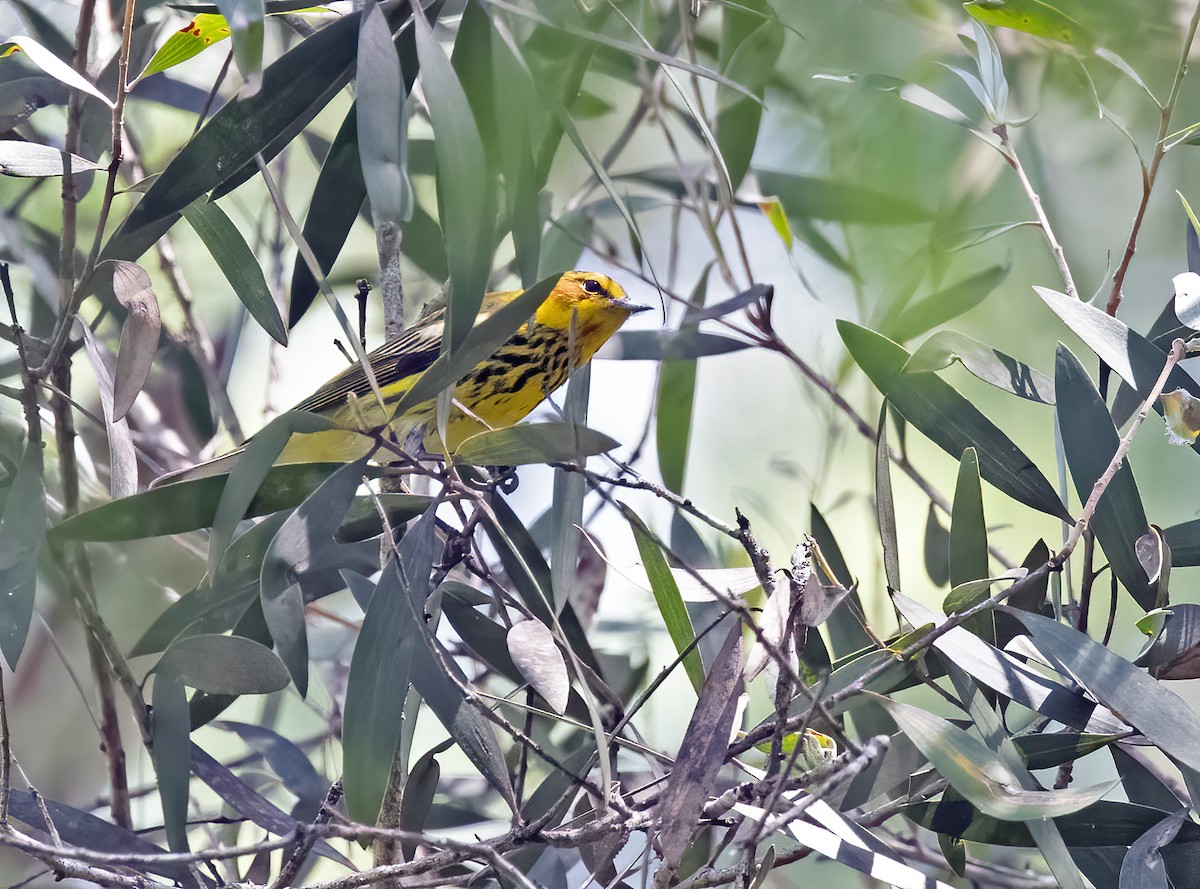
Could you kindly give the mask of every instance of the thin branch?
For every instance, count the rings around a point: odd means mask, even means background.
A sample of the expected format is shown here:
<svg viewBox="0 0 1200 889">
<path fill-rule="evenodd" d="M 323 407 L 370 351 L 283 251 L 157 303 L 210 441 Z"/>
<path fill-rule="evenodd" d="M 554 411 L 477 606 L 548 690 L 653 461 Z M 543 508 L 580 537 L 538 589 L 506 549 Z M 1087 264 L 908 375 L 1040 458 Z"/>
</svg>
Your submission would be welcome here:
<svg viewBox="0 0 1200 889">
<path fill-rule="evenodd" d="M 1013 168 L 1036 214 L 1038 223 L 1049 246 L 1063 280 L 1066 294 L 1074 299 L 1078 299 L 1078 292 L 1062 247 L 1057 238 L 1043 207 L 1040 196 L 1031 183 L 1011 141 L 1005 123 L 995 126 L 993 132 L 1000 138 L 1002 151 L 1007 161 Z"/>
<path fill-rule="evenodd" d="M 1160 125 L 1153 154 L 1148 170 L 1144 170 L 1142 196 L 1134 219 L 1123 256 L 1113 276 L 1113 283 L 1106 307 L 1107 314 L 1115 316 L 1123 297 L 1123 283 L 1136 250 L 1137 241 L 1162 160 L 1167 150 L 1166 142 L 1175 108 L 1187 68 L 1187 63 L 1200 19 L 1200 4 L 1198 2 L 1189 22 L 1170 92 L 1167 101 L 1161 106 Z"/>
</svg>

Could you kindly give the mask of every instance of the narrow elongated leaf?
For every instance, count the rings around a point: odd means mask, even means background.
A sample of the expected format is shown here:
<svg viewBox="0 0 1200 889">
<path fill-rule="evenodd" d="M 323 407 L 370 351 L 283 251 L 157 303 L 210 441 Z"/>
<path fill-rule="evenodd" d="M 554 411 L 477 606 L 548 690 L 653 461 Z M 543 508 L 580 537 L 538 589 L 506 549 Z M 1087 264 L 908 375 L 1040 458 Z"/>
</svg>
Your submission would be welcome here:
<svg viewBox="0 0 1200 889">
<path fill-rule="evenodd" d="M 268 162 L 350 81 L 356 49 L 360 14 L 353 11 L 299 43 L 263 71 L 262 87 L 254 96 L 224 105 L 198 134 L 190 140 L 156 180 L 135 209 L 110 238 L 103 252 L 103 258 L 136 259 L 170 227 L 183 209 L 209 191 L 254 167 L 254 156 L 260 152 Z"/>
<path fill-rule="evenodd" d="M 1054 666 L 1078 682 L 1090 695 L 1116 712 L 1169 756 L 1193 770 L 1200 768 L 1200 752 L 1193 740 L 1200 735 L 1200 716 L 1172 691 L 1123 658 L 1074 629 L 1045 617 L 1004 607 L 1004 611 L 1014 615 L 1025 627 L 1033 644 Z"/>
<path fill-rule="evenodd" d="M 903 225 L 927 221 L 931 215 L 929 210 L 897 196 L 857 185 L 769 169 L 755 168 L 763 193 L 778 196 L 790 217 L 795 217 L 871 225 Z"/>
<path fill-rule="evenodd" d="M 119 541 L 182 533 L 212 526 L 221 496 L 229 480 L 229 475 L 182 481 L 110 502 L 69 518 L 51 530 L 51 535 L 56 538 L 95 541 Z M 287 464 L 272 467 L 240 518 L 260 516 L 297 506 L 342 464 L 332 463 Z"/>
<path fill-rule="evenodd" d="M 114 420 L 114 396 L 113 383 L 104 355 L 89 326 L 83 323 L 80 327 L 87 356 L 93 371 L 104 417 L 104 422 L 109 448 L 110 493 L 114 500 L 134 494 L 138 486 L 138 474 L 137 457 L 127 419 Z"/>
<path fill-rule="evenodd" d="M 1013 499 L 1060 519 L 1070 522 L 1070 516 L 1045 476 L 1007 436 L 956 390 L 932 374 L 907 374 L 902 370 L 911 356 L 906 350 L 879 334 L 845 321 L 838 321 L 838 329 L 853 358 L 901 415 L 946 452 L 957 457 L 968 447 L 975 447 L 979 456 L 981 476 Z"/>
<path fill-rule="evenodd" d="M 931 581 L 938 587 L 946 585 L 949 581 L 949 531 L 941 525 L 935 506 L 931 502 L 927 512 L 923 551 L 926 571 Z"/>
<path fill-rule="evenodd" d="M 277 649 L 301 696 L 307 695 L 309 669 L 304 594 L 297 575 L 323 560 L 327 552 L 335 546 L 333 536 L 341 522 L 362 479 L 367 457 L 338 469 L 283 522 L 265 553 L 260 574 L 260 598 L 264 619 Z"/>
<path fill-rule="evenodd" d="M 155 53 L 145 68 L 135 79 L 134 83 L 175 66 L 197 55 L 209 47 L 230 37 L 231 31 L 223 15 L 208 13 L 199 13 L 188 24 L 171 35 Z"/>
<path fill-rule="evenodd" d="M 662 850 L 663 865 L 672 868 L 678 865 L 688 842 L 697 828 L 697 820 L 723 762 L 737 708 L 737 701 L 743 687 L 741 624 L 735 623 L 728 632 L 708 678 L 698 690 L 698 700 L 680 746 L 667 788 L 657 808 L 659 827 L 658 841 Z"/>
<path fill-rule="evenodd" d="M 443 352 L 454 355 L 465 342 L 479 309 L 491 267 L 494 188 L 482 142 L 470 105 L 454 71 L 423 16 L 417 15 L 414 19 L 417 51 L 421 66 L 423 87 L 435 136 L 434 146 L 437 158 L 439 215 L 447 247 L 451 290 L 447 303 L 447 334 L 443 340 Z"/>
<path fill-rule="evenodd" d="M 5 593 L 0 599 L 0 650 L 11 670 L 15 670 L 26 640 L 34 608 L 39 554 L 45 538 L 46 506 L 42 472 L 42 455 L 35 445 L 27 445 L 8 491 L 0 521 L 0 587 Z"/>
<path fill-rule="evenodd" d="M 343 785 L 346 796 L 347 813 L 355 822 L 376 823 L 400 738 L 404 708 L 410 681 L 410 670 L 414 651 L 419 642 L 397 566 L 393 560 L 385 570 L 371 598 L 351 660 L 346 692 L 343 727 Z"/>
<path fill-rule="evenodd" d="M 875 497 L 877 526 L 880 537 L 886 579 L 889 590 L 900 590 L 899 550 L 895 512 L 890 470 L 890 451 L 887 439 L 887 401 L 881 409 L 877 432 L 875 463 Z"/>
<path fill-rule="evenodd" d="M 555 467 L 550 518 L 555 530 L 550 549 L 552 588 L 556 615 L 571 598 L 578 576 L 578 571 L 586 482 L 582 475 Z M 563 407 L 564 421 L 579 427 L 586 424 L 590 391 L 591 369 L 590 364 L 571 372 Z"/>
<path fill-rule="evenodd" d="M 978 456 L 972 447 L 963 452 L 955 492 L 949 542 L 949 554 L 950 582 L 953 586 L 988 577 L 988 562 L 987 535 L 979 477 Z"/>
<path fill-rule="evenodd" d="M 1021 790 L 1018 778 L 999 757 L 973 736 L 935 715 L 911 706 L 887 699 L 880 699 L 884 707 L 910 739 L 957 791 L 983 813 L 1003 820 L 1024 821 L 1056 817 L 1083 809 L 1096 802 L 1116 785 L 1116 781 L 1094 787 L 1048 791 Z"/>
<path fill-rule="evenodd" d="M 135 263 L 123 261 L 112 262 L 114 295 L 127 312 L 122 328 L 113 384 L 113 421 L 122 420 L 145 383 L 157 351 L 161 324 L 159 306 L 147 273 Z"/>
<path fill-rule="evenodd" d="M 461 443 L 454 455 L 458 460 L 480 466 L 513 466 L 531 464 L 577 461 L 596 454 L 605 453 L 619 447 L 619 442 L 601 432 L 582 426 L 561 422 L 526 423 L 512 427 L 485 431 L 470 437 Z"/>
<path fill-rule="evenodd" d="M 156 669 L 163 669 L 178 677 L 185 685 L 213 694 L 265 694 L 285 688 L 289 680 L 288 673 L 281 661 L 270 649 L 250 639 L 236 636 L 202 634 L 183 638 L 173 642 L 164 654 Z"/>
<path fill-rule="evenodd" d="M 1081 503 L 1087 500 L 1097 479 L 1105 472 L 1119 444 L 1119 438 L 1106 407 L 1081 364 L 1067 348 L 1059 344 L 1056 360 L 1056 406 L 1066 459 Z M 1155 593 L 1137 557 L 1136 543 L 1149 527 L 1132 472 L 1127 462 L 1120 467 L 1098 503 L 1090 525 L 1110 562 L 1113 572 L 1137 603 L 1146 611 L 1154 607 Z"/>
<path fill-rule="evenodd" d="M 415 688 L 468 758 L 514 810 L 516 804 L 506 764 L 489 722 L 467 699 L 464 690 L 471 684 L 456 662 L 445 650 L 435 636 L 425 611 L 430 585 L 430 574 L 438 557 L 435 508 L 431 508 L 407 533 L 399 546 L 399 566 L 411 622 L 417 627 L 420 644 L 413 649 L 412 680 Z"/>
<path fill-rule="evenodd" d="M 660 370 L 655 411 L 656 449 L 660 473 L 665 487 L 678 494 L 682 493 L 691 429 L 697 370 L 695 360 L 671 360 L 663 362 Z"/>
<path fill-rule="evenodd" d="M 1054 404 L 1053 381 L 1037 370 L 981 342 L 954 331 L 943 330 L 935 333 L 919 346 L 904 367 L 904 373 L 914 373 L 939 371 L 958 361 L 972 374 L 985 382 L 1025 399 L 1045 404 Z"/>
<path fill-rule="evenodd" d="M 559 650 L 549 629 L 538 620 L 526 620 L 514 625 L 507 634 L 507 646 L 513 662 L 524 678 L 547 702 L 557 712 L 561 713 L 566 710 L 570 688 L 570 681 L 564 658 Z"/>
<path fill-rule="evenodd" d="M 202 198 L 183 208 L 183 216 L 200 237 L 208 251 L 246 309 L 264 330 L 280 345 L 287 346 L 287 331 L 277 305 L 264 277 L 257 259 L 234 224 L 217 204 Z"/>
<path fill-rule="evenodd" d="M 622 512 L 629 523 L 661 615 L 677 651 L 681 654 L 695 641 L 695 632 L 673 576 L 659 546 L 641 519 L 626 504 L 619 504 Z M 683 659 L 683 666 L 698 694 L 704 684 L 704 669 L 698 652 L 694 646 Z"/>
<path fill-rule="evenodd" d="M 362 207 L 367 194 L 359 152 L 357 122 L 357 105 L 352 105 L 326 154 L 312 192 L 302 234 L 316 258 L 321 271 L 327 274 L 335 262 Z M 293 268 L 290 290 L 288 328 L 293 327 L 308 310 L 320 290 L 303 256 L 297 255 Z"/>
<path fill-rule="evenodd" d="M 399 824 L 401 830 L 417 833 L 425 830 L 426 820 L 432 807 L 440 776 L 440 766 L 435 757 L 439 750 L 435 748 L 422 755 L 413 767 L 406 780 L 401 801 Z M 401 841 L 402 856 L 406 860 L 412 860 L 416 851 L 417 843 Z"/>
<path fill-rule="evenodd" d="M 1169 816 L 1143 835 L 1131 846 L 1122 863 L 1120 881 L 1121 889 L 1168 889 L 1169 884 L 1161 850 L 1174 840 L 1187 818 L 1187 809 L 1183 809 Z"/>
<path fill-rule="evenodd" d="M 777 22 L 763 21 L 754 15 L 729 8 L 721 16 L 720 69 L 724 75 L 755 94 L 757 101 L 727 87 L 719 86 L 717 92 L 716 138 L 728 170 L 732 187 L 736 190 L 748 170 L 758 136 L 763 107 L 761 103 L 766 85 L 783 47 L 786 32 Z M 753 1 L 746 6 L 759 12 L 766 11 L 767 4 L 761 0 Z"/>
<path fill-rule="evenodd" d="M 1011 268 L 1011 260 L 1004 264 L 993 266 L 926 297 L 906 308 L 893 324 L 881 331 L 899 343 L 920 335 L 965 313 L 983 302 L 1006 278 Z"/>
<path fill-rule="evenodd" d="M 965 10 L 977 20 L 985 24 L 1013 29 L 1045 38 L 1068 43 L 1083 49 L 1091 48 L 1094 39 L 1077 21 L 1056 6 L 1044 0 L 1006 0 L 1002 4 L 991 0 L 969 0 L 964 6 Z"/>
<path fill-rule="evenodd" d="M 165 831 L 170 849 L 175 852 L 184 852 L 188 850 L 186 826 L 190 770 L 190 718 L 183 683 L 180 677 L 168 669 L 155 673 L 152 693 L 154 742 L 151 752 L 157 778 Z"/>
<path fill-rule="evenodd" d="M 317 432 L 334 428 L 333 422 L 316 414 L 290 411 L 274 419 L 248 443 L 244 452 L 229 474 L 228 484 L 223 486 L 213 519 L 209 553 L 209 570 L 213 571 L 221 559 L 238 523 L 246 513 L 256 493 L 270 471 L 272 466 L 293 434 Z"/>
<path fill-rule="evenodd" d="M 1033 288 L 1050 309 L 1107 365 L 1135 390 L 1139 404 L 1146 399 L 1161 373 L 1166 361 L 1166 353 L 1144 337 L 1104 311 L 1079 300 L 1045 288 Z M 1200 386 L 1189 373 L 1177 366 L 1170 371 L 1163 391 L 1167 392 L 1182 389 L 1200 398 Z M 1153 408 L 1161 414 L 1163 410 L 1161 402 L 1156 401 Z M 1193 444 L 1193 449 L 1200 451 L 1200 443 Z"/>
<path fill-rule="evenodd" d="M 1046 677 L 1011 655 L 994 647 L 962 627 L 956 627 L 943 634 L 932 646 L 979 682 L 1020 704 L 1074 728 L 1095 733 L 1119 733 L 1130 730 L 1128 726 L 1107 709 L 1097 707 L 1094 701 L 1058 682 Z M 944 616 L 903 595 L 895 594 L 891 599 L 901 614 L 914 626 L 939 625 L 945 620 Z"/>
<path fill-rule="evenodd" d="M 403 108 L 407 98 L 396 48 L 384 16 L 378 5 L 370 4 L 359 34 L 357 73 L 357 106 L 364 113 L 356 115 L 362 176 L 369 196 L 372 216 L 377 233 L 385 225 L 393 226 L 395 231 L 410 215 L 412 198 L 406 167 L 406 136 Z"/>
<path fill-rule="evenodd" d="M 606 345 L 603 357 L 622 360 L 648 360 L 657 361 L 691 359 L 734 352 L 750 348 L 751 344 L 734 338 L 718 334 L 700 332 L 694 324 L 674 330 L 631 331 L 618 331 Z"/>
<path fill-rule="evenodd" d="M 8 55 L 16 49 L 22 51 L 30 62 L 52 77 L 72 88 L 83 92 L 101 101 L 110 109 L 114 107 L 114 103 L 81 74 L 31 37 L 23 35 L 10 36 L 0 44 L 0 58 Z"/>
<path fill-rule="evenodd" d="M 135 833 L 89 813 L 31 792 L 14 788 L 10 791 L 9 806 L 10 816 L 35 831 L 45 831 L 47 813 L 63 843 L 73 846 L 144 857 L 145 862 L 142 866 L 147 872 L 159 874 L 174 880 L 184 887 L 199 887 L 185 865 L 162 860 L 163 848 Z"/>
<path fill-rule="evenodd" d="M 263 53 L 265 4 L 263 0 L 214 0 L 232 31 L 233 55 L 236 64 L 245 82 L 242 92 L 242 96 L 252 96 L 258 91 L 261 83 Z"/>
<path fill-rule="evenodd" d="M 0 142 L 0 175 L 15 177 L 34 178 L 57 177 L 65 173 L 64 154 L 62 150 L 30 142 L 8 140 Z M 73 154 L 70 157 L 70 166 L 72 174 L 102 169 L 100 165 Z"/>
<path fill-rule="evenodd" d="M 1153 807 L 1114 801 L 1102 800 L 1084 809 L 1054 818 L 1068 847 L 1090 848 L 1131 845 L 1170 813 Z M 904 814 L 918 825 L 939 831 L 943 831 L 970 841 L 1009 847 L 1030 847 L 1034 842 L 1023 824 L 998 820 L 978 812 L 971 813 L 970 819 L 955 817 L 953 813 L 939 809 L 939 803 L 919 803 L 905 807 Z M 1177 837 L 1176 846 L 1187 845 L 1193 847 L 1200 845 L 1200 826 L 1190 821 L 1184 823 Z"/>
</svg>

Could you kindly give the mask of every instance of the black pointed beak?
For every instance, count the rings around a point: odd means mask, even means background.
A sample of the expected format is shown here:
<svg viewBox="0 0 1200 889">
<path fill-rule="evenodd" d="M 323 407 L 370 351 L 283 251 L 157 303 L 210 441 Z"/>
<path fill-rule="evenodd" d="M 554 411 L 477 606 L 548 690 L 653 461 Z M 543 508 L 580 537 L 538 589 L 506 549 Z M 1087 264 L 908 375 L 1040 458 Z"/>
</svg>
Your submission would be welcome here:
<svg viewBox="0 0 1200 889">
<path fill-rule="evenodd" d="M 652 306 L 645 306 L 632 303 L 624 300 L 619 303 L 631 315 L 651 310 Z"/>
</svg>

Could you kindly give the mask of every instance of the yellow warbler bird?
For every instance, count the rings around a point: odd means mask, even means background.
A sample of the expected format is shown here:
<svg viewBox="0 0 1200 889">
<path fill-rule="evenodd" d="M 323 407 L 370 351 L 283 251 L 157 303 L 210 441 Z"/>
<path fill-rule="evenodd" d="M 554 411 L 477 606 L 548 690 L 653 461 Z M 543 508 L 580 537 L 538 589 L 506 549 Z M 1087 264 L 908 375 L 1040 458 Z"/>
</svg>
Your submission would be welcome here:
<svg viewBox="0 0 1200 889">
<path fill-rule="evenodd" d="M 445 446 L 452 452 L 466 438 L 486 429 L 509 427 L 529 414 L 544 398 L 565 382 L 571 369 L 585 365 L 629 316 L 649 308 L 631 303 L 618 283 L 604 275 L 580 271 L 565 272 L 529 321 L 457 382 L 444 435 Z M 400 442 L 433 453 L 442 453 L 442 440 L 438 435 L 435 400 L 425 401 L 393 417 L 395 406 L 440 355 L 445 311 L 439 310 L 367 356 L 385 404 L 381 407 L 360 364 L 351 365 L 293 408 L 329 417 L 340 428 L 293 436 L 276 462 L 286 463 L 354 461 L 374 448 L 376 442 L 362 434 L 390 425 Z M 213 460 L 162 476 L 151 485 L 228 473 L 245 446 Z M 487 293 L 480 308 L 480 320 L 513 301 L 525 291 Z"/>
</svg>

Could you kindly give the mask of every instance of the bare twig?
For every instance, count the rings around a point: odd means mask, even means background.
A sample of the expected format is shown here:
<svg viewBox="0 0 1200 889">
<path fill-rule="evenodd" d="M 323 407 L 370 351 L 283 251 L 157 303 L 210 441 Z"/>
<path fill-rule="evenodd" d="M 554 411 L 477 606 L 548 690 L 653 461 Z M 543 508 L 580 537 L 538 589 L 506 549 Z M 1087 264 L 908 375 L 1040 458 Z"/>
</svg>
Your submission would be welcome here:
<svg viewBox="0 0 1200 889">
<path fill-rule="evenodd" d="M 1123 256 L 1113 276 L 1113 283 L 1106 306 L 1106 313 L 1115 316 L 1123 296 L 1123 283 L 1136 250 L 1137 242 L 1146 211 L 1157 177 L 1160 165 L 1167 149 L 1166 139 L 1170 131 L 1171 122 L 1187 67 L 1187 63 L 1200 19 L 1200 2 L 1190 18 L 1168 99 L 1160 108 L 1160 125 L 1152 158 L 1148 169 L 1143 170 L 1143 183 L 1142 195 L 1134 219 Z"/>
<path fill-rule="evenodd" d="M 1062 247 L 1055 234 L 1043 207 L 1040 196 L 1031 183 L 1011 141 L 1010 141 L 1006 124 L 998 124 L 993 131 L 1000 139 L 1003 154 L 1016 173 L 1021 184 L 1035 212 L 1040 227 L 1053 255 L 1063 281 L 1066 294 L 1074 299 L 1078 299 L 1078 293 Z"/>
</svg>

